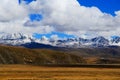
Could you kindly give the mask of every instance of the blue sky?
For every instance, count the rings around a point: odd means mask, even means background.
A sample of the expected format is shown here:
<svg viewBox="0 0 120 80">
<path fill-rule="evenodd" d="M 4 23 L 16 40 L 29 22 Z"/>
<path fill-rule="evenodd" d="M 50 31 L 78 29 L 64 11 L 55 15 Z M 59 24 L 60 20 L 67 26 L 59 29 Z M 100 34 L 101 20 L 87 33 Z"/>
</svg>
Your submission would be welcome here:
<svg viewBox="0 0 120 80">
<path fill-rule="evenodd" d="M 49 38 L 53 35 L 58 35 L 59 38 L 74 38 L 76 36 L 72 35 L 68 35 L 64 33 L 56 32 L 51 32 L 53 33 L 45 34 L 40 34 L 36 33 L 32 36 L 36 38 L 41 38 L 43 36 L 47 36 L 45 37 Z"/>
<path fill-rule="evenodd" d="M 115 15 L 114 12 L 120 10 L 120 0 L 78 0 L 78 1 L 81 5 L 89 7 L 94 6 L 98 7 L 102 12 L 108 13 L 113 15 L 114 16 Z"/>
<path fill-rule="evenodd" d="M 95 6 L 99 8 L 102 12 L 108 13 L 114 15 L 115 15 L 114 12 L 120 10 L 120 0 L 78 0 L 79 3 L 84 6 L 89 7 Z M 28 4 L 32 2 L 33 1 L 37 1 L 35 0 L 23 0 L 27 2 L 25 3 Z M 19 4 L 20 2 L 22 0 L 19 0 Z"/>
<path fill-rule="evenodd" d="M 37 0 L 23 0 L 24 1 L 25 1 L 26 4 L 28 4 L 32 2 L 32 1 L 36 1 Z M 19 0 L 19 4 L 21 4 L 22 0 L 21 0 Z"/>
<path fill-rule="evenodd" d="M 29 17 L 32 22 L 35 21 L 41 21 L 43 17 L 41 16 L 43 15 L 39 14 L 33 13 L 35 14 L 29 14 Z"/>
</svg>

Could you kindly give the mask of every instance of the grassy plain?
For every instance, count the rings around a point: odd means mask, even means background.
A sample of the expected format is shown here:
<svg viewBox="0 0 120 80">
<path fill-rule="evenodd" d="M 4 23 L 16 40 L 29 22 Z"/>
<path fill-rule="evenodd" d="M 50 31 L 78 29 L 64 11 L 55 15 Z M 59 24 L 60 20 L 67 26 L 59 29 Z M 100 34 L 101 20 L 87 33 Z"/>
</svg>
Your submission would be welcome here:
<svg viewBox="0 0 120 80">
<path fill-rule="evenodd" d="M 120 68 L 90 68 L 74 67 L 55 67 L 39 66 L 23 65 L 0 65 L 0 80 L 120 80 Z"/>
</svg>

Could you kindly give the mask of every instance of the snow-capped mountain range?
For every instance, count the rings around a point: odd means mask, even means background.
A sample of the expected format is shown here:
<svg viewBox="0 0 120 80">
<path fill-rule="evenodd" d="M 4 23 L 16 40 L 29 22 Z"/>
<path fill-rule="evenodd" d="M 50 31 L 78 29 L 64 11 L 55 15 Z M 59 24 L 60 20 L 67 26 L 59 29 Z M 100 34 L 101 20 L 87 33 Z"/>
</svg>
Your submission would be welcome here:
<svg viewBox="0 0 120 80">
<path fill-rule="evenodd" d="M 4 44 L 8 45 L 19 46 L 27 43 L 31 43 L 33 42 L 42 44 L 49 45 L 57 47 L 71 47 L 75 48 L 88 47 L 99 47 L 114 46 L 112 45 L 116 46 L 120 46 L 120 37 L 111 38 L 110 40 L 107 39 L 101 36 L 90 39 L 78 38 L 68 38 L 63 40 L 59 40 L 49 39 L 43 36 L 41 39 L 36 39 L 31 36 L 20 33 L 16 33 L 14 34 L 4 34 L 0 35 L 0 44 Z"/>
</svg>

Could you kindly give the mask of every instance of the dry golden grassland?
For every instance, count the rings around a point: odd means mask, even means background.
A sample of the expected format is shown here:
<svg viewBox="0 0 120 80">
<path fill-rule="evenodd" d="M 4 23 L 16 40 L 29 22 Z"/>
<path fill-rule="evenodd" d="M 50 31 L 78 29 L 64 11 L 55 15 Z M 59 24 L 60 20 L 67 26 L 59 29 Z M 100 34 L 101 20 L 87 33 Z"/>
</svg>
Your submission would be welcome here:
<svg viewBox="0 0 120 80">
<path fill-rule="evenodd" d="M 0 80 L 120 80 L 120 68 L 112 68 L 114 69 L 110 68 L 87 68 L 71 67 L 49 67 L 39 66 L 23 65 L 0 65 Z"/>
</svg>

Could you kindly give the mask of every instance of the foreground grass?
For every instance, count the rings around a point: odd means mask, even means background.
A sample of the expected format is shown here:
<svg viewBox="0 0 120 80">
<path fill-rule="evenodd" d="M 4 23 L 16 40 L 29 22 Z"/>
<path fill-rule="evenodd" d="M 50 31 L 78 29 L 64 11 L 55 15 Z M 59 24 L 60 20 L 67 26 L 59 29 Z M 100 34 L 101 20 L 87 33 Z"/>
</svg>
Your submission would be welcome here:
<svg viewBox="0 0 120 80">
<path fill-rule="evenodd" d="M 22 65 L 0 65 L 0 80 L 120 80 L 120 68 L 112 68 L 114 69 L 110 68 L 87 68 L 71 67 L 50 67 L 38 66 Z"/>
</svg>

